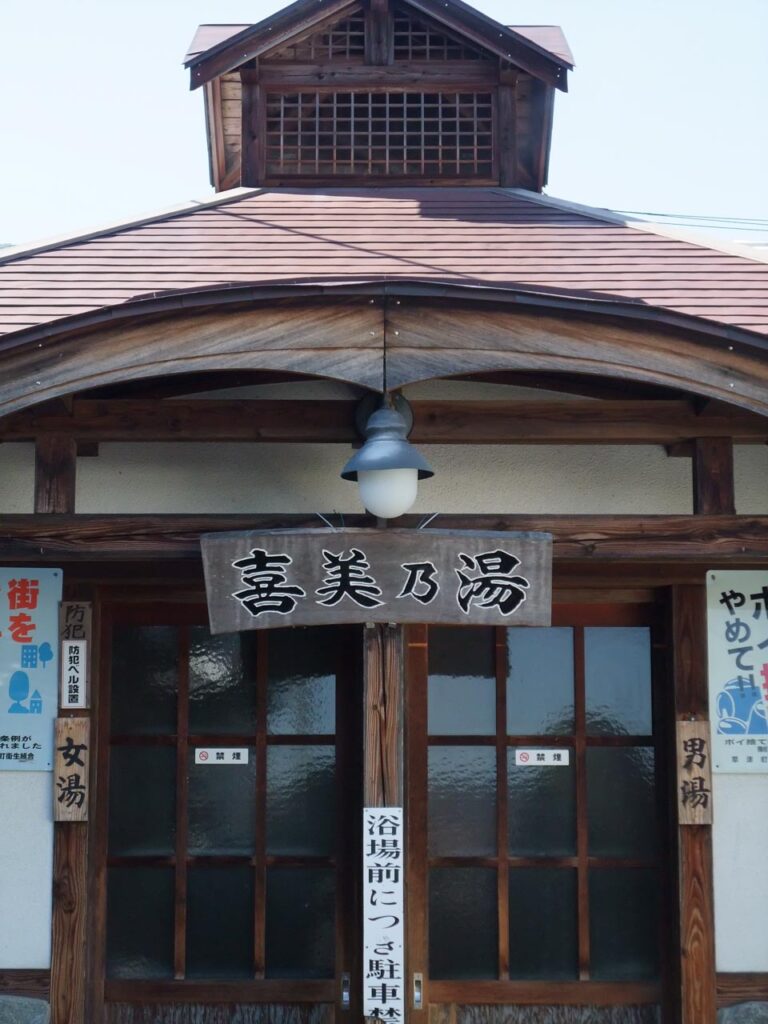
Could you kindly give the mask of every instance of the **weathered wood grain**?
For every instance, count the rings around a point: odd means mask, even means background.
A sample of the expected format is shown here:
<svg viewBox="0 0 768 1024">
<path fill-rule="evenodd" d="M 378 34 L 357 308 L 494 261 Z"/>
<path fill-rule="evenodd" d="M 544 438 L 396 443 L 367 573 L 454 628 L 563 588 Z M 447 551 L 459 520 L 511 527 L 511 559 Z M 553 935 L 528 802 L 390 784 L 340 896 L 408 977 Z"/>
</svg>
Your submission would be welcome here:
<svg viewBox="0 0 768 1024">
<path fill-rule="evenodd" d="M 388 355 L 387 375 L 390 387 L 441 376 L 513 369 L 540 370 L 615 377 L 660 384 L 726 401 L 762 414 L 768 413 L 768 360 L 746 350 L 732 351 L 720 343 L 674 333 L 663 333 L 651 326 L 644 330 L 619 323 L 599 323 L 576 317 L 562 318 L 550 315 L 461 305 L 447 300 L 426 310 L 421 302 L 402 300 L 389 308 Z"/>
<path fill-rule="evenodd" d="M 0 973 L 0 995 L 12 995 L 33 998 L 48 998 L 50 983 L 50 974 L 49 970 L 23 969 L 17 969 L 13 970 L 3 969 Z"/>
<path fill-rule="evenodd" d="M 680 933 L 680 1024 L 716 1024 L 716 1011 L 712 846 L 710 825 L 689 825 L 678 828 Z M 704 592 L 702 587 L 680 586 L 673 588 L 672 606 L 675 706 L 678 719 L 706 719 L 708 710 L 707 679 L 707 648 Z"/>
<path fill-rule="evenodd" d="M 383 333 L 382 312 L 363 300 L 361 304 L 341 305 L 333 303 L 265 308 L 227 314 L 213 313 L 176 317 L 148 324 L 101 329 L 66 340 L 52 340 L 44 346 L 17 347 L 0 358 L 0 415 L 79 389 L 114 382 L 208 369 L 258 368 L 288 370 L 306 375 L 317 374 L 381 390 Z"/>
<path fill-rule="evenodd" d="M 50 982 L 51 1024 L 78 1024 L 85 1020 L 86 976 L 83 966 L 84 952 L 86 948 L 88 824 L 80 822 L 58 824 L 55 829 L 53 879 L 52 955 Z"/>
<path fill-rule="evenodd" d="M 403 805 L 403 670 L 402 659 L 403 645 L 401 628 L 384 624 L 371 625 L 365 627 L 364 676 L 364 805 L 368 807 L 383 806 L 394 807 Z"/>
<path fill-rule="evenodd" d="M 698 514 L 735 514 L 735 497 L 733 451 L 733 440 L 727 436 L 719 437 L 711 436 L 706 438 L 698 437 L 693 441 L 693 468 L 694 512 Z"/>
<path fill-rule="evenodd" d="M 220 633 L 293 626 L 350 623 L 428 622 L 451 624 L 549 626 L 551 613 L 551 539 L 548 534 L 507 532 L 455 532 L 441 530 L 361 529 L 344 528 L 332 531 L 319 528 L 297 531 L 215 533 L 201 538 L 211 632 Z M 485 590 L 460 605 L 461 586 L 466 594 L 485 575 L 509 602 L 507 606 L 487 600 Z M 269 603 L 260 584 L 266 574 L 276 574 L 274 583 L 286 589 Z M 347 578 L 362 588 L 358 597 L 342 589 L 341 583 Z M 481 558 L 502 551 L 508 566 L 491 557 L 485 569 Z M 260 551 L 259 562 L 254 565 L 251 554 Z"/>
<path fill-rule="evenodd" d="M 38 435 L 35 444 L 34 506 L 36 513 L 75 513 L 76 476 L 76 443 L 73 437 L 69 435 L 51 432 Z"/>
<path fill-rule="evenodd" d="M 710 567 L 725 559 L 730 563 L 768 563 L 768 516 L 509 515 L 505 514 L 445 515 L 436 520 L 441 529 L 495 531 L 539 531 L 553 534 L 554 559 L 598 565 L 644 563 L 687 563 Z M 0 556 L 11 562 L 31 557 L 40 562 L 109 559 L 133 561 L 165 559 L 200 559 L 200 534 L 219 531 L 287 529 L 317 527 L 317 515 L 277 513 L 257 515 L 36 515 L 8 514 L 0 522 Z M 365 516 L 344 516 L 347 526 L 372 526 L 372 518 Z M 397 520 L 398 527 L 417 528 L 423 517 L 412 515 Z M 643 580 L 653 581 L 652 575 L 644 573 Z"/>
<path fill-rule="evenodd" d="M 747 973 L 718 973 L 716 977 L 717 1007 L 732 1005 L 742 1002 L 759 1001 L 768 1002 L 768 972 Z"/>
<path fill-rule="evenodd" d="M 416 444 L 651 444 L 680 445 L 698 440 L 702 464 L 727 441 L 743 444 L 768 442 L 768 418 L 722 405 L 698 414 L 692 402 L 681 400 L 536 401 L 532 400 L 453 401 L 413 401 L 414 425 L 409 439 Z M 22 441 L 64 432 L 79 443 L 126 441 L 210 441 L 304 443 L 337 443 L 358 441 L 354 401 L 323 400 L 173 399 L 74 399 L 69 410 L 52 411 L 37 407 L 0 419 L 0 439 Z M 700 512 L 729 514 L 729 508 L 701 507 Z"/>
</svg>

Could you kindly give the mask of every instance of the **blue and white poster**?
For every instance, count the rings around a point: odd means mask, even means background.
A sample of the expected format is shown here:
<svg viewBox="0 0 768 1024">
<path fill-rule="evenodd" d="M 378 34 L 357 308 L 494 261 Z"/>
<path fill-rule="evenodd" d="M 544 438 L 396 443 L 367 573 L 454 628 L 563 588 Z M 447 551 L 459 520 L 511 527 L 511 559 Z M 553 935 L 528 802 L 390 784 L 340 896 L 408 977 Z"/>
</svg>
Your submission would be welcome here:
<svg viewBox="0 0 768 1024">
<path fill-rule="evenodd" d="M 768 773 L 768 570 L 734 570 L 707 572 L 707 613 L 710 717 L 712 736 L 712 770 L 718 772 L 747 773 Z"/>
<path fill-rule="evenodd" d="M 57 715 L 59 666 L 59 605 L 62 594 L 62 570 L 15 568 L 0 568 L 0 770 L 51 771 L 53 767 L 53 745 L 54 721 Z"/>
</svg>

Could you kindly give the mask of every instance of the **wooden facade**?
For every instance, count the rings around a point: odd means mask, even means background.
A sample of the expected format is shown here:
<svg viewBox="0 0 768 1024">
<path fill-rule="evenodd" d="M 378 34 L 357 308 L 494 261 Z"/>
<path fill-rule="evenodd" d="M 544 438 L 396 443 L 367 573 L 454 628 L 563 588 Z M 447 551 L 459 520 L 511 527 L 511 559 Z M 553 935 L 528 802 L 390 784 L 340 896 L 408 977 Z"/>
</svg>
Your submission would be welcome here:
<svg viewBox="0 0 768 1024">
<path fill-rule="evenodd" d="M 234 196 L 189 215 L 159 219 L 0 259 L 0 284 L 9 296 L 0 343 L 0 441 L 34 445 L 34 511 L 1 516 L 0 549 L 4 566 L 62 566 L 65 600 L 92 603 L 91 708 L 67 713 L 91 721 L 89 819 L 55 823 L 51 970 L 0 970 L 0 992 L 48 997 L 54 1024 L 356 1023 L 362 1015 L 361 809 L 403 805 L 406 817 L 406 1013 L 409 1024 L 582 1024 L 715 1024 L 717 1007 L 768 996 L 768 973 L 716 974 L 711 823 L 680 823 L 674 770 L 678 722 L 708 723 L 704 583 L 707 568 L 768 568 L 768 513 L 739 515 L 733 447 L 768 443 L 768 270 L 757 260 L 657 237 L 533 197 L 544 185 L 554 89 L 563 89 L 572 60 L 559 35 L 509 30 L 458 2 L 302 0 L 256 26 L 207 26 L 188 57 L 193 84 L 204 86 L 213 179 L 218 191 L 241 184 L 276 189 Z M 386 622 L 212 637 L 208 631 L 200 540 L 205 533 L 334 528 L 340 516 L 325 506 L 308 513 L 290 493 L 282 511 L 267 512 L 255 497 L 238 513 L 79 512 L 77 467 L 112 444 L 286 445 L 346 445 L 356 442 L 358 398 L 445 379 L 509 390 L 508 398 L 414 398 L 412 444 L 470 446 L 475 458 L 514 446 L 623 446 L 628 455 L 649 444 L 691 464 L 689 513 L 574 514 L 562 494 L 561 510 L 521 514 L 511 493 L 500 508 L 468 495 L 473 512 L 436 511 L 441 530 L 543 532 L 552 536 L 553 627 L 538 643 L 553 660 L 552 679 L 571 688 L 557 719 L 542 727 L 525 714 L 545 684 L 519 685 L 509 665 L 528 656 L 533 630 Z M 619 659 L 637 658 L 638 716 L 618 725 L 596 720 L 590 689 L 592 646 L 619 637 Z M 519 754 L 558 755 L 544 798 L 518 800 Z M 618 766 L 647 783 L 638 813 L 592 783 Z M 347 398 L 259 398 L 259 387 L 310 381 L 345 386 Z M 241 775 L 202 776 L 192 753 L 200 747 L 237 750 Z M 298 827 L 321 805 L 328 810 L 311 847 Z M 302 771 L 276 798 L 270 787 L 292 756 Z M 347 528 L 381 526 L 362 511 L 342 518 Z M 274 693 L 296 699 L 312 696 L 277 715 Z M 425 519 L 411 513 L 395 524 L 416 531 Z M 140 698 L 141 673 L 160 682 Z M 543 935 L 545 963 L 529 953 Z M 441 764 L 457 789 L 445 796 Z M 478 783 L 461 783 L 478 764 Z"/>
</svg>

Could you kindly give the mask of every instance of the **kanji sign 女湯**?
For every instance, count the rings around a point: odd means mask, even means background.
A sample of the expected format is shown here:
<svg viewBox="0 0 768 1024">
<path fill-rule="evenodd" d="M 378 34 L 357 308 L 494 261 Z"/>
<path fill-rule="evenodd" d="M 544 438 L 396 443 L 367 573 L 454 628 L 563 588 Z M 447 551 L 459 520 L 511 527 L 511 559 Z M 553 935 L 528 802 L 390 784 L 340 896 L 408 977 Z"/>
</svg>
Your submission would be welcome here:
<svg viewBox="0 0 768 1024">
<path fill-rule="evenodd" d="M 420 622 L 495 625 L 550 625 L 552 537 L 542 533 L 488 533 L 404 530 L 351 530 L 341 529 L 207 535 L 201 539 L 212 633 L 284 626 L 365 622 Z"/>
</svg>

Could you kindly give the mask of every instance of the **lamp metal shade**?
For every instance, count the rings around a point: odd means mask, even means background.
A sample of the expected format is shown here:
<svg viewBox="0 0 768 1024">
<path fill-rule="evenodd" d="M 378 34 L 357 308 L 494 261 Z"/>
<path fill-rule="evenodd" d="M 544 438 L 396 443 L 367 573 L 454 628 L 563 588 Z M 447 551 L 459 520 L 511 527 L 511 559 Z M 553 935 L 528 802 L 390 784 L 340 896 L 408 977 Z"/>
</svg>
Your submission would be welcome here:
<svg viewBox="0 0 768 1024">
<path fill-rule="evenodd" d="M 360 471 L 403 469 L 417 469 L 419 479 L 425 479 L 433 476 L 434 472 L 420 452 L 407 442 L 407 428 L 404 418 L 393 408 L 382 407 L 372 414 L 366 426 L 366 440 L 362 448 L 353 455 L 344 467 L 341 473 L 342 479 L 356 481 Z"/>
</svg>

